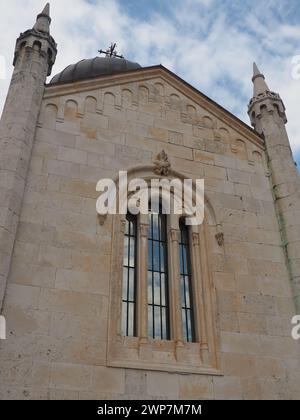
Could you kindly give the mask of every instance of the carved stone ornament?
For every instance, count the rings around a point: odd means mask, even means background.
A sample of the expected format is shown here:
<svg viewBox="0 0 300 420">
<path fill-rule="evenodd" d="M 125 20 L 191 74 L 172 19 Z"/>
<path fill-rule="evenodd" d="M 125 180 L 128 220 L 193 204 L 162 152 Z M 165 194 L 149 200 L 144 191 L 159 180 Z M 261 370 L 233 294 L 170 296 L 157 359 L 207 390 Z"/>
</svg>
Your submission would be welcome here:
<svg viewBox="0 0 300 420">
<path fill-rule="evenodd" d="M 154 173 L 161 176 L 167 176 L 169 175 L 169 171 L 171 167 L 168 156 L 165 152 L 164 150 L 160 153 L 159 153 L 154 163 L 155 166 Z"/>
<path fill-rule="evenodd" d="M 217 233 L 219 234 L 215 234 L 217 235 L 215 236 L 219 246 L 222 246 L 224 243 L 224 233 Z"/>
</svg>

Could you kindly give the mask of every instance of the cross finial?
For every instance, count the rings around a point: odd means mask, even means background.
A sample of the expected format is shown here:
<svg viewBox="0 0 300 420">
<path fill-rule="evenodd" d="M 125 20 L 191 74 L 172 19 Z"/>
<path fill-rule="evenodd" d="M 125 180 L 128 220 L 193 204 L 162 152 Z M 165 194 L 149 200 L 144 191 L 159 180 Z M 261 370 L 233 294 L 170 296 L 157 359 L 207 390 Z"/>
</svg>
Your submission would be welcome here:
<svg viewBox="0 0 300 420">
<path fill-rule="evenodd" d="M 105 54 L 107 58 L 108 57 L 125 58 L 121 55 L 118 55 L 117 51 L 116 50 L 117 44 L 115 43 L 111 43 L 111 45 L 106 51 L 102 50 L 102 49 L 98 51 L 100 54 Z"/>
</svg>

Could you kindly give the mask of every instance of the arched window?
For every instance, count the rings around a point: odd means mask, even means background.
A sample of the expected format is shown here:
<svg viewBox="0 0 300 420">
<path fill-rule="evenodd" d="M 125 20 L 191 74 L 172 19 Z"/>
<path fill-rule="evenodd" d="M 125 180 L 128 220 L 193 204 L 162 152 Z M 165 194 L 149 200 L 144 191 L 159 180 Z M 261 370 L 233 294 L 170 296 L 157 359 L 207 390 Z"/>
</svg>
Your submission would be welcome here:
<svg viewBox="0 0 300 420">
<path fill-rule="evenodd" d="M 123 273 L 123 285 L 122 308 L 122 332 L 123 336 L 136 336 L 136 289 L 137 267 L 136 254 L 137 256 L 137 217 L 128 213 L 126 217 L 125 229 L 124 246 Z"/>
<path fill-rule="evenodd" d="M 162 213 L 162 208 L 160 204 L 160 209 L 159 213 L 151 212 L 149 215 L 148 253 L 148 333 L 149 337 L 155 339 L 170 340 L 169 315 L 168 269 L 167 228 L 167 216 Z"/>
<path fill-rule="evenodd" d="M 180 237 L 179 244 L 180 266 L 181 292 L 182 323 L 183 325 L 183 337 L 186 342 L 195 342 L 195 328 L 194 324 L 193 303 L 192 276 L 190 250 L 189 231 L 184 219 L 180 219 Z"/>
<path fill-rule="evenodd" d="M 115 215 L 113 219 L 111 277 L 107 361 L 108 366 L 188 373 L 203 373 L 220 374 L 217 347 L 215 299 L 212 277 L 209 262 L 211 247 L 207 245 L 212 236 L 209 231 L 217 233 L 215 220 L 213 212 L 207 203 L 207 217 L 201 226 L 187 226 L 185 217 L 176 214 L 172 202 L 168 214 L 164 214 L 168 203 L 165 190 L 159 189 L 151 193 L 151 208 L 149 214 L 127 215 Z M 141 178 L 148 180 L 153 176 L 153 169 L 141 169 L 137 167 L 133 172 L 135 179 L 141 172 Z"/>
</svg>

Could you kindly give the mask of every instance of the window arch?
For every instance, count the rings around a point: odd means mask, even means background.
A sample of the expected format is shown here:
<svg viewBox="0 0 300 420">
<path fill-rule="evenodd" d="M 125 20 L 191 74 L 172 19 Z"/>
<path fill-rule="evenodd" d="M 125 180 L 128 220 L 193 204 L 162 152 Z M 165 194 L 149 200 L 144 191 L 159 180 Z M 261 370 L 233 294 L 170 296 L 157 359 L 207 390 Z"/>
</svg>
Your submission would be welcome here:
<svg viewBox="0 0 300 420">
<path fill-rule="evenodd" d="M 219 374 L 218 355 L 216 344 L 216 321 L 214 289 L 208 261 L 208 255 L 211 248 L 206 246 L 207 239 L 212 237 L 211 230 L 217 234 L 219 227 L 211 206 L 207 201 L 206 222 L 200 226 L 186 226 L 185 216 L 176 215 L 171 206 L 171 214 L 165 215 L 164 191 L 158 191 L 153 195 L 151 190 L 151 198 L 155 198 L 156 204 L 159 200 L 159 210 L 155 205 L 149 215 L 127 216 L 117 215 L 113 216 L 113 242 L 107 360 L 108 366 L 190 373 L 202 373 Z M 145 188 L 154 175 L 154 167 L 137 166 L 128 172 L 128 182 L 135 177 L 145 179 Z M 170 169 L 168 178 L 178 178 L 182 176 Z M 122 203 L 124 190 L 118 199 Z M 208 224 L 212 225 L 208 234 Z M 134 273 L 134 281 L 132 281 L 132 269 Z"/>
</svg>

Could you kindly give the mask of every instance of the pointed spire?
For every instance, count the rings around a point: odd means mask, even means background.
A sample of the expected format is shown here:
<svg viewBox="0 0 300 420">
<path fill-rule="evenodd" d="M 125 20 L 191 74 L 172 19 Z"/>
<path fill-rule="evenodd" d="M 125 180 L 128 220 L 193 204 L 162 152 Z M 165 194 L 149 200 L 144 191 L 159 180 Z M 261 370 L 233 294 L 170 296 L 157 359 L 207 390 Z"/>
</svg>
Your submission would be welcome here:
<svg viewBox="0 0 300 420">
<path fill-rule="evenodd" d="M 41 14 L 50 17 L 50 5 L 51 4 L 47 3 L 44 8 Z"/>
<path fill-rule="evenodd" d="M 253 76 L 252 80 L 254 85 L 254 94 L 253 96 L 255 97 L 262 93 L 264 93 L 270 90 L 266 82 L 265 83 L 265 78 L 258 68 L 255 62 L 253 64 Z"/>
<path fill-rule="evenodd" d="M 33 29 L 39 32 L 48 33 L 50 33 L 50 25 L 51 21 L 50 14 L 50 5 L 51 4 L 47 3 L 44 8 L 42 12 L 37 16 L 37 19 Z"/>
</svg>

